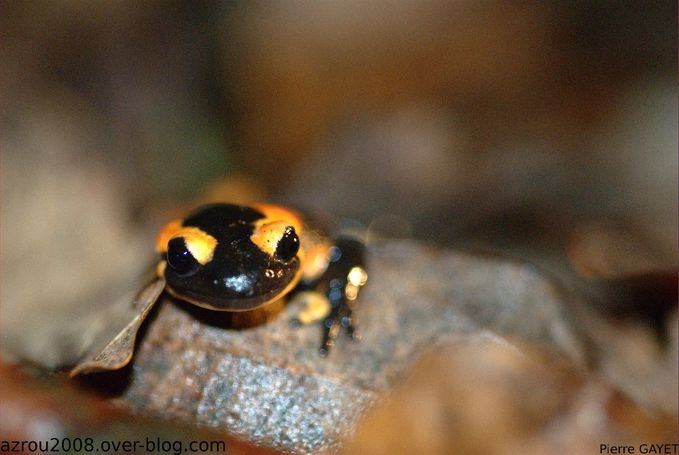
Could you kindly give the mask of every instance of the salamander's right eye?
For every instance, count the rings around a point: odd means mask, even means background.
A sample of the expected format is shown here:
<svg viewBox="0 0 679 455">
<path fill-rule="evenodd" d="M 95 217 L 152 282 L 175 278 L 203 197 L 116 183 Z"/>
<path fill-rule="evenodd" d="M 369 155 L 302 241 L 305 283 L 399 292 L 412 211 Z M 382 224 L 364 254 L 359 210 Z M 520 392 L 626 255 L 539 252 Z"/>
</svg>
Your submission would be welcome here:
<svg viewBox="0 0 679 455">
<path fill-rule="evenodd" d="M 186 276 L 194 274 L 199 270 L 200 264 L 193 256 L 187 247 L 184 237 L 174 237 L 168 242 L 167 253 L 167 263 L 179 276 Z"/>
</svg>

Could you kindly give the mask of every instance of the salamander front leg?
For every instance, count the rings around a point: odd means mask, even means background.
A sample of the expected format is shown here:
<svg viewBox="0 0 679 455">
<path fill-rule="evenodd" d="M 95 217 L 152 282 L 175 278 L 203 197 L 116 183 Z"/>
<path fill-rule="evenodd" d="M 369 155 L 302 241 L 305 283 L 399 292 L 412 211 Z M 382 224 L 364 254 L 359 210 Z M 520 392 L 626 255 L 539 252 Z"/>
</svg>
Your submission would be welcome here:
<svg viewBox="0 0 679 455">
<path fill-rule="evenodd" d="M 321 321 L 323 334 L 319 354 L 323 357 L 327 356 L 339 334 L 343 330 L 353 339 L 358 339 L 356 311 L 360 289 L 367 283 L 367 274 L 365 270 L 365 247 L 363 243 L 353 238 L 339 238 L 331 249 L 330 260 L 327 270 L 314 286 L 314 291 L 308 291 L 301 293 L 301 297 L 305 299 L 305 307 L 300 313 L 297 321 L 306 324 L 317 321 Z"/>
</svg>

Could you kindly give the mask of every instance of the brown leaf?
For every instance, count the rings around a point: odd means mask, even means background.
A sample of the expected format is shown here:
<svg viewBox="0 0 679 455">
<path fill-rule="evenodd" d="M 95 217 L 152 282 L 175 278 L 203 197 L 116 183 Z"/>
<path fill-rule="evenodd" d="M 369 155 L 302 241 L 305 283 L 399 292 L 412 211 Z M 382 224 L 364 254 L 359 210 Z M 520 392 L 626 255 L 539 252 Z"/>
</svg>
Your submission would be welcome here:
<svg viewBox="0 0 679 455">
<path fill-rule="evenodd" d="M 134 302 L 128 306 L 128 310 L 123 314 L 116 315 L 116 319 L 111 320 L 105 317 L 101 320 L 106 324 L 111 324 L 107 329 L 99 332 L 84 360 L 71 370 L 70 375 L 72 377 L 82 374 L 119 369 L 128 364 L 132 357 L 136 335 L 141 325 L 165 287 L 165 279 L 157 278 L 145 287 L 138 295 Z M 116 328 L 122 323 L 127 324 L 120 330 Z M 112 338 L 111 332 L 120 331 Z M 104 348 L 100 346 L 105 343 Z"/>
</svg>

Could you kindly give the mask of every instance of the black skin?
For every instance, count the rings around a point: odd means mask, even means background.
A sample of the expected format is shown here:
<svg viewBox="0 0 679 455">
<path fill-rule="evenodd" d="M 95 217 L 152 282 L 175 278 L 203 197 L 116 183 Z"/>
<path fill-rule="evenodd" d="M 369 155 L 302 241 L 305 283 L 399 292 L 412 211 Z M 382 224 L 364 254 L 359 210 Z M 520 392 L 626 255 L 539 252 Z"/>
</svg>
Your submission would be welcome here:
<svg viewBox="0 0 679 455">
<path fill-rule="evenodd" d="M 204 265 L 199 264 L 188 252 L 182 238 L 173 238 L 168 244 L 168 252 L 162 257 L 169 263 L 164 272 L 168 286 L 174 294 L 195 304 L 217 310 L 232 311 L 250 310 L 274 300 L 279 294 L 294 278 L 301 266 L 297 253 L 299 246 L 299 240 L 293 228 L 286 229 L 273 257 L 260 250 L 251 240 L 255 222 L 265 215 L 252 208 L 228 204 L 217 204 L 203 207 L 192 213 L 182 223 L 184 227 L 196 227 L 215 238 L 218 242 L 212 260 Z M 338 238 L 334 245 L 328 267 L 321 277 L 311 282 L 300 283 L 295 290 L 314 290 L 326 295 L 331 305 L 331 311 L 322 322 L 323 338 L 319 352 L 322 357 L 327 355 L 342 328 L 352 338 L 356 338 L 355 301 L 347 299 L 344 292 L 349 270 L 356 265 L 365 268 L 365 246 L 358 240 L 347 238 Z"/>
<path fill-rule="evenodd" d="M 216 238 L 218 242 L 213 259 L 203 266 L 196 263 L 188 274 L 182 264 L 191 260 L 176 261 L 176 251 L 182 252 L 181 242 L 174 249 L 170 240 L 167 256 L 168 264 L 165 275 L 168 285 L 180 296 L 195 303 L 199 303 L 216 310 L 235 311 L 243 311 L 253 309 L 269 301 L 294 278 L 300 266 L 299 261 L 296 257 L 288 258 L 270 257 L 249 240 L 253 232 L 253 223 L 265 216 L 252 208 L 228 204 L 216 204 L 201 208 L 187 217 L 182 225 L 196 227 Z"/>
<path fill-rule="evenodd" d="M 312 289 L 325 295 L 331 303 L 331 311 L 322 321 L 323 338 L 319 353 L 322 357 L 327 356 L 341 330 L 344 329 L 346 334 L 353 339 L 358 339 L 356 309 L 356 300 L 348 300 L 344 291 L 347 281 L 347 274 L 353 267 L 358 266 L 365 269 L 365 244 L 353 238 L 338 237 L 335 241 L 331 255 L 331 259 L 327 269 L 320 279 L 311 283 L 300 285 L 301 290 Z M 293 324 L 300 325 L 300 321 L 294 320 Z"/>
</svg>

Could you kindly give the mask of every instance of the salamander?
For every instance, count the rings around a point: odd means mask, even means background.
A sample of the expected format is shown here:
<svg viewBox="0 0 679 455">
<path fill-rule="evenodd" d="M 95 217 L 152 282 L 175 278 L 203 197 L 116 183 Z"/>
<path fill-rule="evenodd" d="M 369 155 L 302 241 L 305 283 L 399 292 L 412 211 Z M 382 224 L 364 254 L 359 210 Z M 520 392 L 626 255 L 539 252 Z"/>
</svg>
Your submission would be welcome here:
<svg viewBox="0 0 679 455">
<path fill-rule="evenodd" d="M 115 336 L 102 348 L 95 349 L 71 371 L 71 375 L 123 368 L 131 360 L 137 331 L 160 295 L 165 292 L 177 299 L 216 312 L 252 312 L 263 307 L 291 298 L 300 300 L 301 309 L 292 321 L 293 325 L 320 324 L 321 334 L 318 352 L 321 357 L 327 356 L 340 333 L 344 330 L 350 338 L 358 339 L 356 315 L 358 295 L 368 278 L 365 263 L 365 246 L 359 239 L 347 235 L 330 236 L 313 222 L 312 218 L 292 208 L 270 204 L 239 205 L 220 203 L 199 207 L 182 219 L 170 221 L 158 233 L 154 244 L 158 258 L 154 270 L 155 278 L 137 296 L 134 303 L 135 312 L 122 330 L 116 329 Z"/>
</svg>

